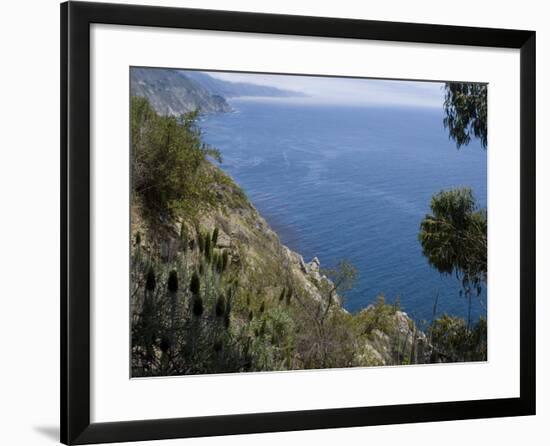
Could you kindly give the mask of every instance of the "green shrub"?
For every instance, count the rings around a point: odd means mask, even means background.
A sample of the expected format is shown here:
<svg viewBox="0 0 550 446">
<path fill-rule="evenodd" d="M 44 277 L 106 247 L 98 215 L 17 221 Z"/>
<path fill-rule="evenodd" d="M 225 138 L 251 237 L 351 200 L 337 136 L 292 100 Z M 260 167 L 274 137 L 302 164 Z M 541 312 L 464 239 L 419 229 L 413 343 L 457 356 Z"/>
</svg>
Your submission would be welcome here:
<svg viewBox="0 0 550 446">
<path fill-rule="evenodd" d="M 371 306 L 368 310 L 362 312 L 362 316 L 361 321 L 363 325 L 364 334 L 370 335 L 374 329 L 377 329 L 388 335 L 392 335 L 395 327 L 395 323 L 393 318 L 398 308 L 398 306 L 394 304 L 387 304 L 383 295 L 377 297 L 375 304 Z"/>
<path fill-rule="evenodd" d="M 158 115 L 146 99 L 141 97 L 131 97 L 131 105 L 132 188 L 135 195 L 140 198 L 149 214 L 154 215 L 165 213 L 173 214 L 176 210 L 180 209 L 192 214 L 196 213 L 200 206 L 211 206 L 216 204 L 216 198 L 212 187 L 214 179 L 205 167 L 206 156 L 217 152 L 203 144 L 200 130 L 197 125 L 198 112 L 189 113 L 180 118 Z"/>
<path fill-rule="evenodd" d="M 487 327 L 485 319 L 480 319 L 476 325 L 469 331 L 466 321 L 461 318 L 450 316 L 445 314 L 434 321 L 430 330 L 431 341 L 434 347 L 434 361 L 449 362 L 474 361 L 483 361 L 487 359 Z"/>
</svg>

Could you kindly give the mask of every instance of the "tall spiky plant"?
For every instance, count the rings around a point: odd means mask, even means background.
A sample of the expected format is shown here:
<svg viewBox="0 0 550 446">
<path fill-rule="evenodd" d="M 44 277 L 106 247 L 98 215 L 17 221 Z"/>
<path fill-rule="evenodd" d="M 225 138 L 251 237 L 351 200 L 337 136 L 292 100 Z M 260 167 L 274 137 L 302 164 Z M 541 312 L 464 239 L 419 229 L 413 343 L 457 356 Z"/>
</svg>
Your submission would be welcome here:
<svg viewBox="0 0 550 446">
<path fill-rule="evenodd" d="M 156 279 L 154 270 L 152 266 L 151 266 L 148 271 L 146 278 L 146 282 L 145 287 L 146 293 L 147 295 L 147 292 L 151 293 L 155 291 L 156 285 Z"/>
<path fill-rule="evenodd" d="M 204 252 L 205 258 L 208 263 L 210 263 L 212 256 L 212 244 L 211 239 L 207 234 L 204 239 Z"/>
<path fill-rule="evenodd" d="M 232 306 L 232 296 L 230 292 L 229 291 L 227 297 L 226 301 L 224 319 L 224 325 L 226 329 L 228 329 L 230 324 L 230 317 Z"/>
<path fill-rule="evenodd" d="M 192 276 L 189 288 L 192 295 L 192 311 L 194 316 L 199 317 L 202 315 L 204 310 L 202 298 L 200 292 L 200 280 L 199 276 L 195 270 Z"/>
<path fill-rule="evenodd" d="M 224 272 L 223 261 L 223 255 L 216 255 L 216 262 L 214 262 L 216 266 L 216 269 L 220 274 Z"/>
<path fill-rule="evenodd" d="M 184 222 L 181 222 L 180 231 L 180 238 L 182 249 L 184 253 L 187 251 L 188 245 L 187 230 Z"/>
<path fill-rule="evenodd" d="M 175 346 L 176 326 L 176 321 L 179 320 L 178 309 L 177 295 L 178 291 L 178 276 L 176 270 L 172 270 L 169 274 L 167 285 L 168 293 L 170 300 L 170 345 Z"/>
<path fill-rule="evenodd" d="M 215 310 L 215 314 L 217 318 L 220 318 L 224 316 L 226 309 L 226 301 L 224 295 L 220 293 L 216 301 Z"/>
<path fill-rule="evenodd" d="M 155 308 L 154 295 L 156 287 L 156 278 L 153 266 L 150 266 L 146 276 L 144 301 L 140 318 L 141 334 L 141 343 L 145 350 L 147 363 L 151 363 L 153 361 L 154 355 L 153 345 L 156 339 L 155 320 Z"/>
<path fill-rule="evenodd" d="M 205 245 L 205 241 L 202 232 L 199 232 L 198 235 L 198 240 L 197 240 L 200 254 L 201 253 L 204 253 Z"/>
<path fill-rule="evenodd" d="M 219 230 L 218 227 L 215 227 L 212 234 L 212 239 L 211 239 L 214 246 L 216 246 L 219 234 Z"/>
<path fill-rule="evenodd" d="M 224 272 L 227 268 L 229 261 L 229 254 L 226 248 L 223 252 L 222 257 L 222 269 Z"/>
</svg>

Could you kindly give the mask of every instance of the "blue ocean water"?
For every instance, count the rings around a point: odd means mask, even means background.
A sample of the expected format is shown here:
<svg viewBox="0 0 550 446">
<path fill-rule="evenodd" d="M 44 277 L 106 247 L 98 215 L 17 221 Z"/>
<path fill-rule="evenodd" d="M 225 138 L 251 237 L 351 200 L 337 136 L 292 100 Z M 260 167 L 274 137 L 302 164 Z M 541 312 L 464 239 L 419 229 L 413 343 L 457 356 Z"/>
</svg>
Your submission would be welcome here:
<svg viewBox="0 0 550 446">
<path fill-rule="evenodd" d="M 428 212 L 431 196 L 440 190 L 461 186 L 471 187 L 479 204 L 485 208 L 487 199 L 487 156 L 477 140 L 458 151 L 443 128 L 443 108 L 369 107 L 308 104 L 281 100 L 259 100 L 241 99 L 231 101 L 235 112 L 208 116 L 201 123 L 205 141 L 221 150 L 224 160 L 222 168 L 234 178 L 287 246 L 303 255 L 306 262 L 317 255 L 323 267 L 334 266 L 340 259 L 347 258 L 357 267 L 359 275 L 355 288 L 346 294 L 345 308 L 354 311 L 366 306 L 383 293 L 389 302 L 399 298 L 402 308 L 417 321 L 430 321 L 435 298 L 439 294 L 437 314 L 446 313 L 467 318 L 467 300 L 459 295 L 460 283 L 455 277 L 443 276 L 429 266 L 421 251 L 417 236 L 421 219 Z M 473 300 L 472 319 L 486 315 L 486 289 L 480 298 Z"/>
</svg>

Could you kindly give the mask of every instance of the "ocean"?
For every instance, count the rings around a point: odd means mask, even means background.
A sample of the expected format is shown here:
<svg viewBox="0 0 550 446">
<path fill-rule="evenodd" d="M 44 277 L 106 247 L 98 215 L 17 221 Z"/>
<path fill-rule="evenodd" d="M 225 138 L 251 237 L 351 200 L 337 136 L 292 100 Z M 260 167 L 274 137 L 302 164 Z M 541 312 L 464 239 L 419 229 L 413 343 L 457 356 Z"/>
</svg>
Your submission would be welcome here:
<svg viewBox="0 0 550 446">
<path fill-rule="evenodd" d="M 306 262 L 318 256 L 322 267 L 333 267 L 342 259 L 348 259 L 359 271 L 355 287 L 345 295 L 344 306 L 350 311 L 357 311 L 375 301 L 377 296 L 383 294 L 389 303 L 398 299 L 403 310 L 419 323 L 431 321 L 434 302 L 438 295 L 437 315 L 445 313 L 466 318 L 468 311 L 467 299 L 460 295 L 461 283 L 453 276 L 443 276 L 427 263 L 418 240 L 419 224 L 429 209 L 431 196 L 439 190 L 462 186 L 471 187 L 480 206 L 487 206 L 487 155 L 477 140 L 458 150 L 443 125 L 443 108 L 432 108 L 326 105 L 279 99 L 235 99 L 230 102 L 236 112 L 206 116 L 200 123 L 205 141 L 222 152 L 223 162 L 221 166 L 239 184 L 285 245 L 301 254 Z M 486 288 L 472 302 L 472 321 L 486 314 Z"/>
</svg>

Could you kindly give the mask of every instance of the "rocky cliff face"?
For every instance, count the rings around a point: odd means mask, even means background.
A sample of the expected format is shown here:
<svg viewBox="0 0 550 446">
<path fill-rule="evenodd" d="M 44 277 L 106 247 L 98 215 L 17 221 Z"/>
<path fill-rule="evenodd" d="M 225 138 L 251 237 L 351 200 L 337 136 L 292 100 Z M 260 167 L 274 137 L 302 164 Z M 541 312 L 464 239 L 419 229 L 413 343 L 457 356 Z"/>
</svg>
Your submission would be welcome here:
<svg viewBox="0 0 550 446">
<path fill-rule="evenodd" d="M 130 73 L 130 81 L 131 95 L 145 97 L 159 114 L 176 116 L 199 109 L 203 113 L 229 112 L 231 108 L 225 99 L 221 96 L 214 94 L 202 85 L 186 76 L 177 70 L 150 68 L 138 68 L 132 67 Z"/>
</svg>

